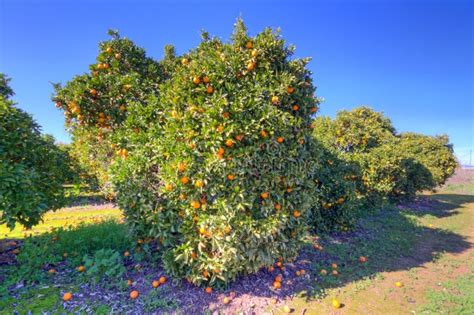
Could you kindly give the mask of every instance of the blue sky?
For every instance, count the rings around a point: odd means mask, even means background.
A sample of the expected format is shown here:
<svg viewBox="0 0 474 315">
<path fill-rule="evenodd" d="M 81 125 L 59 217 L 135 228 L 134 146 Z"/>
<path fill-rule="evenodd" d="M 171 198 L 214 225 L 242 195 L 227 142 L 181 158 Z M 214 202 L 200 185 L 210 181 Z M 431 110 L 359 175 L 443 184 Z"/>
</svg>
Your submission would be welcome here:
<svg viewBox="0 0 474 315">
<path fill-rule="evenodd" d="M 119 29 L 122 35 L 130 38 L 145 49 L 150 56 L 158 59 L 162 57 L 164 44 L 173 43 L 180 54 L 198 44 L 201 29 L 228 40 L 235 18 L 242 17 L 253 35 L 268 26 L 281 27 L 283 37 L 297 47 L 297 56 L 309 56 L 314 59 L 310 64 L 319 97 L 324 97 L 321 114 L 334 116 L 337 110 L 348 109 L 361 105 L 368 105 L 387 114 L 399 131 L 413 131 L 431 135 L 445 133 L 449 135 L 462 162 L 469 162 L 469 150 L 474 150 L 473 57 L 473 3 L 469 1 L 448 0 L 442 1 L 403 1 L 399 0 L 345 1 L 203 1 L 109 1 L 103 0 L 77 1 L 44 1 L 0 0 L 0 70 L 14 79 L 11 84 L 16 93 L 14 99 L 42 125 L 44 131 L 53 135 L 60 141 L 67 142 L 69 138 L 63 124 L 63 116 L 49 100 L 53 90 L 50 82 L 65 82 L 75 75 L 86 71 L 89 64 L 94 62 L 99 41 L 107 39 L 106 31 L 110 28 Z"/>
</svg>

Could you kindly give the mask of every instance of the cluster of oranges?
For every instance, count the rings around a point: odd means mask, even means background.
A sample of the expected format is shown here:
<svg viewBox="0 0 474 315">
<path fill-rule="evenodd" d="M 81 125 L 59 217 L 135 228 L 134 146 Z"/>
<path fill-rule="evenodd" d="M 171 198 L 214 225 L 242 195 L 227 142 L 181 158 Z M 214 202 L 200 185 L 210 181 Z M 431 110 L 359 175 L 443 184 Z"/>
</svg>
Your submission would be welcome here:
<svg viewBox="0 0 474 315">
<path fill-rule="evenodd" d="M 204 77 L 198 76 L 194 76 L 192 80 L 192 82 L 196 85 L 198 85 L 202 83 L 205 84 L 206 88 L 206 90 L 205 90 L 207 94 L 211 94 L 215 91 L 214 90 L 213 86 L 209 83 L 210 81 L 210 80 L 208 76 L 202 76 Z"/>
</svg>

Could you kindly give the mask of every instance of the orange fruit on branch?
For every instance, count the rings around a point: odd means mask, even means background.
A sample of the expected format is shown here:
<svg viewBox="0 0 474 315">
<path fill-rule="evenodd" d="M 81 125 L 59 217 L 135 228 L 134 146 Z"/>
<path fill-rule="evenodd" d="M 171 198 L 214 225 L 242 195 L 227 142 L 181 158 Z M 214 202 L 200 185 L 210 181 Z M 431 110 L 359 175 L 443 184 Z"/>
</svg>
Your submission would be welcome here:
<svg viewBox="0 0 474 315">
<path fill-rule="evenodd" d="M 225 142 L 225 145 L 230 148 L 231 147 L 233 147 L 234 143 L 235 142 L 231 139 L 227 139 Z"/>
</svg>

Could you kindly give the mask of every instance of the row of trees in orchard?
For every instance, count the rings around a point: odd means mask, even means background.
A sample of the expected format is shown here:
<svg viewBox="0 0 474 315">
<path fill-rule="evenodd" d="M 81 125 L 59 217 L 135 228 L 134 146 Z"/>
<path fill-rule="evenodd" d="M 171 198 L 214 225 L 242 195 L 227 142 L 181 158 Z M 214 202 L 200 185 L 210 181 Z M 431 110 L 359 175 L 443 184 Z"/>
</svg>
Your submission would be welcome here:
<svg viewBox="0 0 474 315">
<path fill-rule="evenodd" d="M 447 138 L 397 133 L 388 118 L 366 107 L 339 113 L 334 120 L 322 117 L 314 119 L 320 103 L 307 66 L 309 59 L 293 59 L 294 47 L 288 46 L 278 33 L 268 29 L 252 37 L 248 35 L 243 22 L 238 20 L 229 43 L 203 33 L 199 46 L 178 57 L 172 46 L 166 46 L 163 60 L 153 60 L 131 41 L 111 31 L 112 40 L 100 43 L 100 53 L 88 73 L 75 77 L 63 86 L 57 84 L 53 100 L 63 112 L 73 139 L 70 151 L 107 194 L 116 199 L 132 232 L 138 237 L 156 240 L 168 273 L 199 285 L 213 286 L 229 282 L 239 274 L 255 272 L 278 261 L 289 261 L 296 256 L 306 234 L 312 231 L 349 230 L 363 208 L 380 206 L 385 201 L 413 197 L 417 191 L 433 188 L 442 183 L 455 171 L 456 163 Z"/>
</svg>

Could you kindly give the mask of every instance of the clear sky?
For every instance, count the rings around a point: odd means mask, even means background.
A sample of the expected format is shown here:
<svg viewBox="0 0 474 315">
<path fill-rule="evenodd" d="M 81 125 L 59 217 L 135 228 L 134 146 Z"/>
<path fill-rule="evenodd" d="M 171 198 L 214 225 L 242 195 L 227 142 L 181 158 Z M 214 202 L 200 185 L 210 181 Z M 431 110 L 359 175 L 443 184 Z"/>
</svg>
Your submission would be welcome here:
<svg viewBox="0 0 474 315">
<path fill-rule="evenodd" d="M 399 0 L 345 1 L 256 1 L 142 1 L 106 0 L 84 1 L 74 0 L 52 1 L 0 0 L 0 71 L 9 75 L 13 80 L 11 84 L 16 93 L 14 99 L 42 125 L 45 132 L 52 134 L 60 141 L 67 142 L 69 138 L 64 128 L 62 115 L 49 100 L 53 90 L 50 82 L 66 82 L 74 75 L 86 72 L 89 64 L 94 62 L 98 51 L 97 43 L 108 38 L 106 33 L 109 28 L 117 29 L 145 49 L 150 56 L 158 59 L 162 57 L 164 44 L 174 44 L 178 53 L 182 53 L 198 44 L 201 28 L 227 41 L 237 17 L 243 17 L 252 35 L 268 26 L 281 27 L 283 37 L 297 47 L 297 56 L 309 56 L 313 58 L 310 67 L 313 72 L 318 95 L 325 98 L 320 114 L 334 116 L 337 110 L 348 109 L 361 105 L 368 105 L 387 114 L 399 131 L 413 131 L 431 135 L 445 133 L 449 135 L 462 162 L 469 162 L 469 151 L 474 150 L 473 57 L 473 2 L 456 0 L 434 1 L 403 1 Z"/>
</svg>

